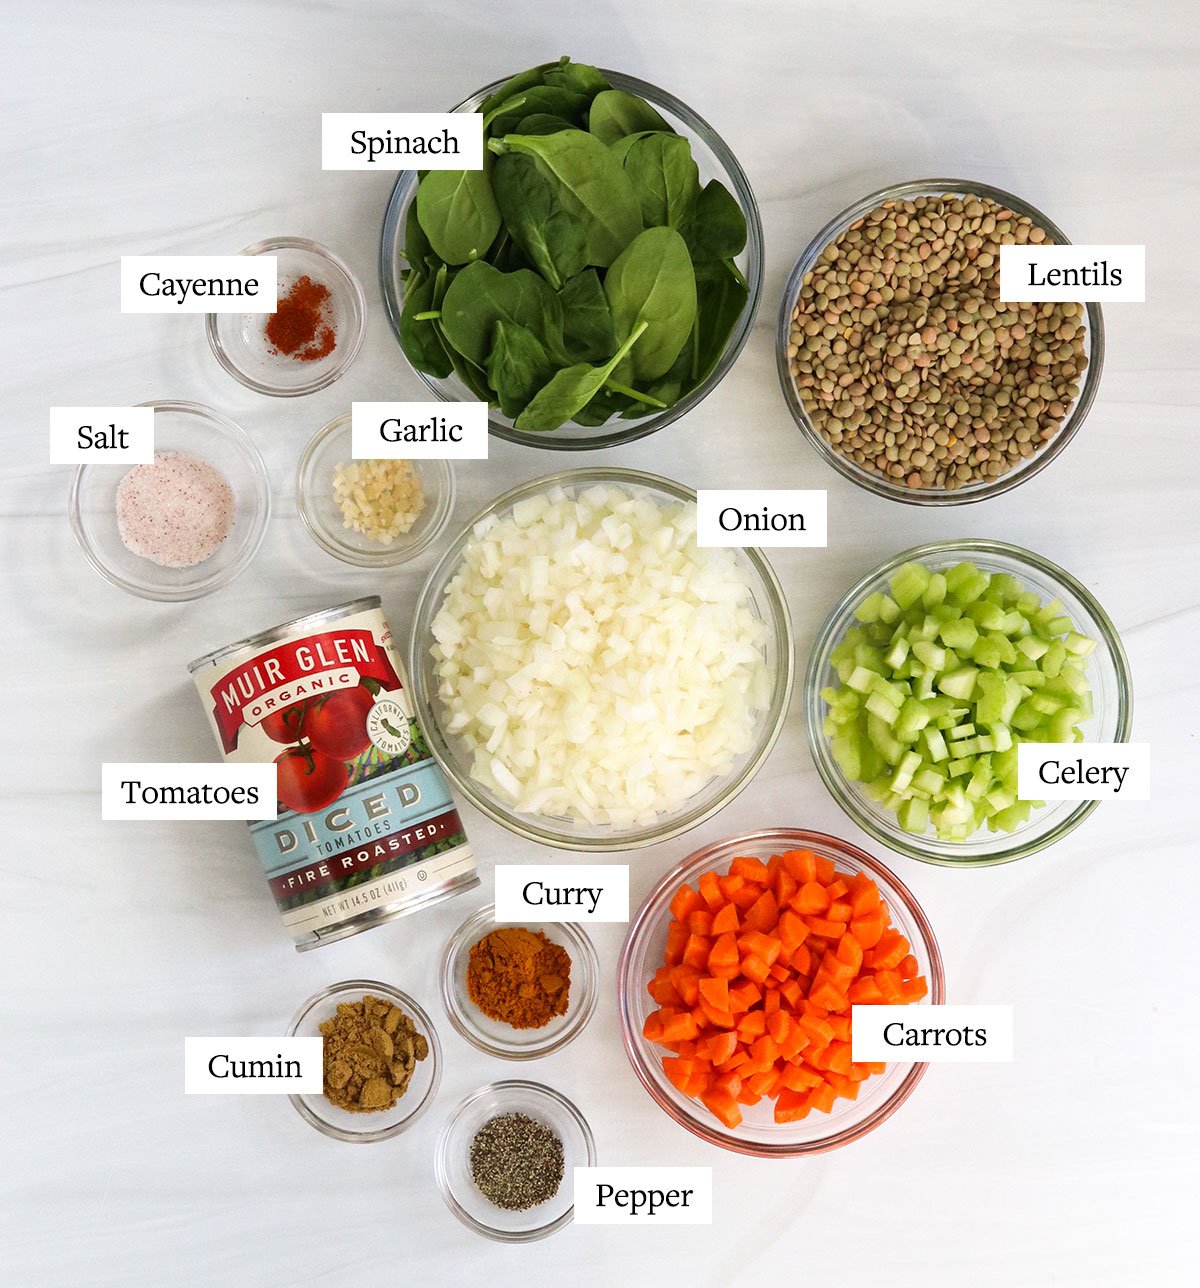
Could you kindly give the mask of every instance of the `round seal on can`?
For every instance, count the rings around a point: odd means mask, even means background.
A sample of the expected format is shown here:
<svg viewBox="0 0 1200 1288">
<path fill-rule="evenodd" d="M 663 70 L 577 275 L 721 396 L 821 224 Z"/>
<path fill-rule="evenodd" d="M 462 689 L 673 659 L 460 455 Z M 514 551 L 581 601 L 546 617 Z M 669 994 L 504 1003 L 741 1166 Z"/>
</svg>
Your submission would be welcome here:
<svg viewBox="0 0 1200 1288">
<path fill-rule="evenodd" d="M 372 744 L 387 755 L 393 757 L 401 755 L 408 750 L 412 739 L 410 723 L 402 707 L 394 700 L 382 698 L 374 703 L 367 714 L 366 729 Z"/>
</svg>

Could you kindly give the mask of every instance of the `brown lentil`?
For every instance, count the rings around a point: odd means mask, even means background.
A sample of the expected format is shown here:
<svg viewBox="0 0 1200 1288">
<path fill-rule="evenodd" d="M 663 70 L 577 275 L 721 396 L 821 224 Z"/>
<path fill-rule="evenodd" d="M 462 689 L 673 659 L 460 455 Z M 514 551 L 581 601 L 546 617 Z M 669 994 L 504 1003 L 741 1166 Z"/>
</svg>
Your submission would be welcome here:
<svg viewBox="0 0 1200 1288">
<path fill-rule="evenodd" d="M 912 489 L 951 490 L 997 478 L 1052 440 L 1075 401 L 1087 362 L 1083 306 L 1077 303 L 999 303 L 999 245 L 1051 242 L 1047 234 L 1030 220 L 984 197 L 934 195 L 887 201 L 857 221 L 822 252 L 803 282 L 791 315 L 788 342 L 789 367 L 799 396 L 817 430 L 836 452 L 866 470 Z"/>
</svg>

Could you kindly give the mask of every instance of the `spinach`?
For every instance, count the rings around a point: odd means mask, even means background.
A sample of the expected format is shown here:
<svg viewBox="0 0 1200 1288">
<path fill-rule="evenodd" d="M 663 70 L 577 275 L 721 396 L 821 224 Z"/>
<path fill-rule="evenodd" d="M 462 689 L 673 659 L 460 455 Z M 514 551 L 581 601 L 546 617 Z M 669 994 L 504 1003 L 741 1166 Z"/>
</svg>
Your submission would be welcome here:
<svg viewBox="0 0 1200 1288">
<path fill-rule="evenodd" d="M 552 185 L 558 204 L 577 221 L 583 232 L 587 264 L 606 267 L 642 228 L 639 204 L 619 162 L 594 135 L 572 130 L 550 135 L 507 135 L 501 140 L 492 140 L 489 146 L 503 154 L 517 151 L 533 157 L 543 178 Z"/>
<path fill-rule="evenodd" d="M 691 338 L 691 372 L 687 388 L 691 388 L 705 380 L 717 364 L 748 300 L 749 292 L 746 281 L 731 259 L 698 264 L 695 269 L 697 296 L 697 315 Z"/>
<path fill-rule="evenodd" d="M 700 191 L 698 169 L 687 140 L 678 135 L 653 132 L 637 137 L 624 156 L 624 170 L 639 201 L 643 221 L 647 228 L 664 225 L 679 229 L 688 222 Z"/>
<path fill-rule="evenodd" d="M 610 267 L 604 282 L 618 340 L 628 337 L 644 322 L 646 332 L 630 357 L 629 372 L 635 381 L 652 381 L 666 374 L 689 338 L 696 315 L 696 284 L 692 264 L 681 234 L 669 227 L 648 228 L 636 237 Z"/>
<path fill-rule="evenodd" d="M 745 248 L 747 233 L 745 217 L 735 198 L 719 180 L 714 179 L 709 182 L 699 194 L 688 220 L 681 228 L 694 261 L 734 259 Z"/>
<path fill-rule="evenodd" d="M 500 229 L 501 220 L 487 168 L 473 171 L 454 170 L 430 171 L 418 186 L 415 205 L 420 226 L 438 257 L 447 264 L 464 264 L 485 254 Z"/>
<path fill-rule="evenodd" d="M 617 344 L 611 311 L 596 270 L 589 268 L 568 280 L 558 293 L 563 313 L 564 349 L 572 361 L 604 361 L 615 352 Z"/>
<path fill-rule="evenodd" d="M 500 319 L 494 327 L 494 336 L 486 367 L 488 383 L 498 398 L 501 411 L 510 418 L 517 417 L 536 393 L 551 377 L 555 369 L 545 349 L 531 331 Z"/>
<path fill-rule="evenodd" d="M 441 326 L 448 341 L 454 350 L 483 370 L 486 365 L 496 323 L 502 320 L 530 330 L 548 350 L 555 352 L 561 351 L 562 317 L 560 300 L 540 276 L 529 269 L 505 274 L 484 261 L 476 261 L 459 272 L 450 285 L 441 307 Z"/>
<path fill-rule="evenodd" d="M 624 136 L 641 131 L 671 132 L 671 126 L 660 113 L 642 98 L 622 90 L 610 89 L 597 94 L 592 99 L 588 116 L 588 130 L 605 144 L 612 144 Z"/>
<path fill-rule="evenodd" d="M 581 411 L 601 389 L 606 381 L 647 329 L 648 323 L 640 322 L 611 359 L 601 366 L 580 363 L 562 368 L 540 389 L 515 421 L 515 427 L 522 430 L 543 431 L 557 428 Z"/>
<path fill-rule="evenodd" d="M 418 276 L 415 270 L 406 284 L 403 308 L 400 321 L 401 344 L 416 369 L 439 378 L 446 378 L 452 370 L 452 364 L 443 346 L 436 324 L 432 319 L 416 320 L 416 314 L 431 310 L 433 306 L 434 279 Z"/>
<path fill-rule="evenodd" d="M 519 152 L 498 156 L 493 167 L 493 181 L 497 202 L 506 227 L 514 241 L 553 288 L 559 289 L 564 281 L 579 272 L 587 264 L 587 248 L 584 230 L 577 219 L 561 204 L 558 188 L 545 177 L 533 157 Z"/>
<path fill-rule="evenodd" d="M 485 98 L 480 108 L 487 147 L 484 169 L 472 172 L 419 171 L 416 195 L 405 216 L 404 301 L 398 328 L 401 345 L 416 369 L 442 379 L 454 373 L 473 397 L 486 401 L 524 430 L 542 432 L 566 421 L 597 427 L 617 416 L 635 420 L 671 406 L 711 375 L 746 307 L 749 291 L 733 260 L 746 246 L 746 218 L 732 193 L 716 179 L 702 187 L 690 144 L 655 108 L 636 95 L 613 89 L 599 69 L 564 58 L 517 74 Z"/>
</svg>

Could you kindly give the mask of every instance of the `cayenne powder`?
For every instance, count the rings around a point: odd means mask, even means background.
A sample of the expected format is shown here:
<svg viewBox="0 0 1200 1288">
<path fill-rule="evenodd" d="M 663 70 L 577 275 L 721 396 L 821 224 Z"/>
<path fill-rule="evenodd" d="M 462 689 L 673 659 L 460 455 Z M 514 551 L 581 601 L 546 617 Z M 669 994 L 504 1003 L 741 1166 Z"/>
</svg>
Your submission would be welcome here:
<svg viewBox="0 0 1200 1288">
<path fill-rule="evenodd" d="M 312 362 L 328 356 L 336 346 L 335 331 L 328 318 L 329 288 L 305 275 L 295 280 L 287 292 L 278 302 L 277 311 L 268 317 L 265 328 L 266 337 L 275 353 L 289 356 L 299 361 Z"/>
<path fill-rule="evenodd" d="M 567 1011 L 570 980 L 570 957 L 562 947 L 548 939 L 545 934 L 518 927 L 502 927 L 491 932 L 473 946 L 468 957 L 467 985 L 470 998 L 487 1017 L 519 1029 L 540 1028 Z"/>
</svg>

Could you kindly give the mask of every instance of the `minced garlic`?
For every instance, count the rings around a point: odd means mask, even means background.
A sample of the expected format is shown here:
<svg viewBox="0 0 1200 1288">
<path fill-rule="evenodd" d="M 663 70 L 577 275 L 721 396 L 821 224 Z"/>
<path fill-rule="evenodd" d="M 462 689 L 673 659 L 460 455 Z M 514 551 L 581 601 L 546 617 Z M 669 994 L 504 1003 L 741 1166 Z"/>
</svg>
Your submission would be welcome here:
<svg viewBox="0 0 1200 1288">
<path fill-rule="evenodd" d="M 342 513 L 345 527 L 385 546 L 391 545 L 397 537 L 409 532 L 425 507 L 425 498 L 419 477 L 412 463 L 406 460 L 372 459 L 337 464 L 333 473 L 333 495 Z"/>
</svg>

